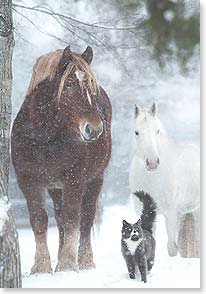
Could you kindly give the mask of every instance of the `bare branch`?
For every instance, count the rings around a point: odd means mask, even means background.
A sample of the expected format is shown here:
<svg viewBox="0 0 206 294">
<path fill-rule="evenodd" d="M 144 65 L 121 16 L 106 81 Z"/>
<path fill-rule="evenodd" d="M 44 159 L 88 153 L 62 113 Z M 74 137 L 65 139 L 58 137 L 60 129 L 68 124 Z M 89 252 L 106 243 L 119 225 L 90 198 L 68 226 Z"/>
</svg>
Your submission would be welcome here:
<svg viewBox="0 0 206 294">
<path fill-rule="evenodd" d="M 90 27 L 105 30 L 124 31 L 138 30 L 138 26 L 124 27 L 104 26 L 100 25 L 97 23 L 89 23 L 85 22 L 73 17 L 59 13 L 55 12 L 50 8 L 49 7 L 35 6 L 32 7 L 16 4 L 14 2 L 13 7 L 35 11 L 39 12 L 52 16 L 56 16 L 61 18 L 65 20 L 71 21 L 76 23 L 79 24 Z"/>
<path fill-rule="evenodd" d="M 65 31 L 70 33 L 72 37 L 85 42 L 95 46 L 100 47 L 108 52 L 118 61 L 119 65 L 123 68 L 125 73 L 129 76 L 130 74 L 127 70 L 126 66 L 120 55 L 118 51 L 128 49 L 134 49 L 138 47 L 135 35 L 138 30 L 140 40 L 140 29 L 138 29 L 138 23 L 136 26 L 124 27 L 112 26 L 108 26 L 100 25 L 100 23 L 88 23 L 67 15 L 55 12 L 52 8 L 47 5 L 45 6 L 35 6 L 31 7 L 17 4 L 13 4 L 14 11 L 23 17 L 28 21 L 40 32 L 51 37 L 52 37 L 61 42 L 67 44 L 66 41 L 50 33 L 45 31 L 37 26 L 28 16 L 24 15 L 24 13 L 19 11 L 21 9 L 42 14 L 42 13 L 47 15 L 53 18 Z M 132 43 L 125 42 L 125 38 L 120 38 L 120 41 L 124 39 L 124 44 L 121 44 L 121 41 L 117 44 L 113 44 L 109 36 L 108 31 L 118 31 L 123 33 L 126 32 L 133 35 L 134 39 Z M 119 15 L 115 17 L 119 19 Z M 71 38 L 69 43 L 71 44 Z"/>
</svg>

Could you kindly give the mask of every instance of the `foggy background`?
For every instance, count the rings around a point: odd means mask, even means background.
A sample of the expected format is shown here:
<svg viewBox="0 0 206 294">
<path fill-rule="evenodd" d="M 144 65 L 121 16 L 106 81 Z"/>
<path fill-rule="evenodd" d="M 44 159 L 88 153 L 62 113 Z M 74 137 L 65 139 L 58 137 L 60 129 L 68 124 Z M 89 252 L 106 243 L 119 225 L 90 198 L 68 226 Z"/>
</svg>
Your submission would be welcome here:
<svg viewBox="0 0 206 294">
<path fill-rule="evenodd" d="M 32 68 L 34 61 L 38 56 L 50 51 L 70 45 L 73 51 L 84 51 L 88 45 L 92 46 L 94 53 L 92 68 L 98 82 L 106 91 L 111 101 L 113 110 L 112 123 L 112 156 L 108 167 L 105 173 L 104 184 L 101 195 L 102 205 L 125 204 L 129 195 L 128 175 L 131 158 L 132 127 L 133 109 L 135 103 L 145 106 L 150 106 L 153 101 L 157 102 L 159 116 L 168 133 L 175 138 L 191 140 L 199 144 L 200 134 L 200 94 L 199 51 L 199 1 L 154 0 L 115 0 L 111 1 L 91 0 L 68 0 L 56 1 L 52 0 L 26 1 L 14 0 L 13 12 L 15 37 L 15 45 L 13 59 L 12 119 L 14 119 L 23 101 L 31 76 Z M 28 224 L 28 214 L 24 198 L 18 188 L 12 167 L 11 166 L 9 192 L 15 217 L 18 226 L 24 226 Z M 49 214 L 52 214 L 51 203 L 47 198 Z M 63 17 L 71 15 L 72 19 Z"/>
</svg>

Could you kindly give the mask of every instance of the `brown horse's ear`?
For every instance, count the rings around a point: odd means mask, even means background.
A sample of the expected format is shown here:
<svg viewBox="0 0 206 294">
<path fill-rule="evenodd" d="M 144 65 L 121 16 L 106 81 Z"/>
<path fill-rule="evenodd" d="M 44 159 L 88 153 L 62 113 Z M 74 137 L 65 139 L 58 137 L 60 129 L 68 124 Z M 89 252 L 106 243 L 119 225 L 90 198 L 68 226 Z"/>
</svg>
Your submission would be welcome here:
<svg viewBox="0 0 206 294">
<path fill-rule="evenodd" d="M 93 57 L 93 50 L 89 45 L 84 52 L 82 54 L 82 58 L 89 64 L 91 64 Z"/>
<path fill-rule="evenodd" d="M 59 72 L 64 72 L 64 71 L 69 63 L 72 59 L 72 53 L 70 49 L 70 46 L 67 46 L 64 50 L 61 58 L 59 64 Z"/>
</svg>

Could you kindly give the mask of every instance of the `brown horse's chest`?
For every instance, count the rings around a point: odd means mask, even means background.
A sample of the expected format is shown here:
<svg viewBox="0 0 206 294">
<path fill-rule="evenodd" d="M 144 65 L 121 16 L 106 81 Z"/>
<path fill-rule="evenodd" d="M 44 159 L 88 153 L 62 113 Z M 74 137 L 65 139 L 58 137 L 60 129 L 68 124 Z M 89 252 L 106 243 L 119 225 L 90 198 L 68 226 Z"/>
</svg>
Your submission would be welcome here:
<svg viewBox="0 0 206 294">
<path fill-rule="evenodd" d="M 111 142 L 105 137 L 101 137 L 97 142 L 73 144 L 70 141 L 68 144 L 67 140 L 57 140 L 48 144 L 39 144 L 35 142 L 21 140 L 19 136 L 18 143 L 15 148 L 18 155 L 19 160 L 16 160 L 17 170 L 22 171 L 22 173 L 35 178 L 45 186 L 60 186 L 65 180 L 71 178 L 75 172 L 75 177 L 87 181 L 89 181 L 103 173 L 103 171 L 109 160 L 110 156 Z M 28 148 L 24 148 L 26 144 Z"/>
<path fill-rule="evenodd" d="M 109 161 L 110 157 L 111 150 L 110 141 L 107 140 L 103 138 L 104 139 L 100 139 L 99 142 L 92 143 L 90 147 L 89 145 L 88 157 L 87 168 L 88 177 L 91 178 L 97 177 L 98 175 L 102 174 Z"/>
<path fill-rule="evenodd" d="M 70 177 L 75 173 L 75 177 L 84 177 L 84 180 L 90 180 L 95 177 L 102 173 L 108 162 L 110 157 L 110 147 L 108 142 L 104 138 L 97 142 L 85 144 L 69 144 L 61 145 L 60 143 L 52 144 L 45 149 L 44 150 L 39 162 L 44 170 L 45 175 L 53 185 L 54 181 L 58 182 Z"/>
<path fill-rule="evenodd" d="M 102 140 L 102 144 L 97 143 L 90 143 L 86 145 L 81 148 L 76 147 L 69 150 L 65 150 L 64 157 L 64 166 L 66 171 L 70 165 L 73 168 L 74 165 L 74 169 L 78 171 L 76 177 L 79 173 L 80 174 L 88 180 L 93 178 L 97 176 L 102 173 L 107 164 L 109 160 L 110 154 L 108 143 L 106 141 Z"/>
</svg>

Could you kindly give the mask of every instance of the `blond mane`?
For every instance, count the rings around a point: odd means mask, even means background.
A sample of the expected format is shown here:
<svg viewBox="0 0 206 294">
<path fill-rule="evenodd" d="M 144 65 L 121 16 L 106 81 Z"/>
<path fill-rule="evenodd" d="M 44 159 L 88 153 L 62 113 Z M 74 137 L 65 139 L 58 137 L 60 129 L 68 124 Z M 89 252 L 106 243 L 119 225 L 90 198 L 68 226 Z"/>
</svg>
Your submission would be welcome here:
<svg viewBox="0 0 206 294">
<path fill-rule="evenodd" d="M 60 60 L 62 56 L 64 49 L 58 49 L 58 50 L 45 54 L 37 58 L 35 62 L 33 67 L 31 80 L 27 91 L 26 95 L 30 95 L 33 91 L 38 85 L 40 83 L 46 79 L 52 80 L 54 77 L 59 65 Z M 86 74 L 88 82 L 88 86 L 91 92 L 94 93 L 98 92 L 98 87 L 95 76 L 94 76 L 88 63 L 82 58 L 80 53 L 76 53 L 72 52 L 72 59 L 69 63 L 62 76 L 59 87 L 57 98 L 60 99 L 60 97 L 64 87 L 66 81 L 74 68 L 75 67 L 82 72 Z M 82 83 L 80 83 L 80 87 L 83 87 Z"/>
</svg>

